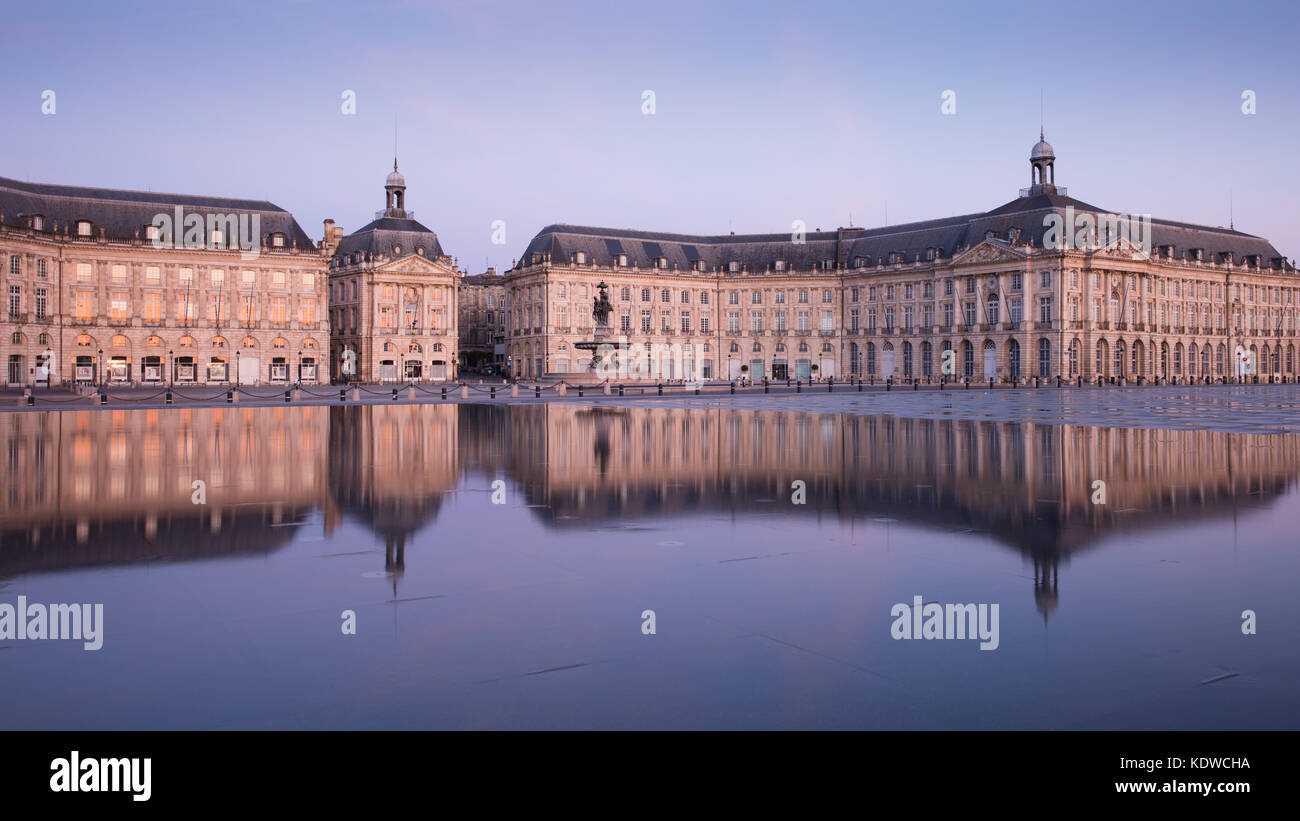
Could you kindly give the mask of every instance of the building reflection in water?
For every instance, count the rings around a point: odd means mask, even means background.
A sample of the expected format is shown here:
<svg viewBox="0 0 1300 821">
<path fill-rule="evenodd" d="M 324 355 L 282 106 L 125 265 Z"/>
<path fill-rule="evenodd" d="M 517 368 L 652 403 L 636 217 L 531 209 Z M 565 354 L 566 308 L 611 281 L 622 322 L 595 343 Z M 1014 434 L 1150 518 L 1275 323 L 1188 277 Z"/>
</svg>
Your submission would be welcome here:
<svg viewBox="0 0 1300 821">
<path fill-rule="evenodd" d="M 504 478 L 549 528 L 590 528 L 630 519 L 689 516 L 726 511 L 738 517 L 776 512 L 795 517 L 888 517 L 930 528 L 980 532 L 1021 553 L 1033 570 L 1033 595 L 1045 619 L 1057 606 L 1060 563 L 1115 531 L 1230 515 L 1240 499 L 1257 503 L 1283 493 L 1300 470 L 1300 437 L 1131 429 L 722 409 L 447 404 L 431 405 L 87 411 L 0 414 L 7 464 L 0 515 L 0 576 L 156 560 L 176 560 L 267 553 L 287 544 L 301 527 L 321 527 L 328 538 L 346 517 L 365 526 L 382 541 L 395 596 L 415 534 L 437 520 L 444 497 L 471 475 Z M 806 482 L 807 504 L 788 504 L 795 480 Z M 1107 504 L 1092 504 L 1095 479 L 1106 482 Z M 206 505 L 191 501 L 195 479 L 206 482 Z"/>
</svg>

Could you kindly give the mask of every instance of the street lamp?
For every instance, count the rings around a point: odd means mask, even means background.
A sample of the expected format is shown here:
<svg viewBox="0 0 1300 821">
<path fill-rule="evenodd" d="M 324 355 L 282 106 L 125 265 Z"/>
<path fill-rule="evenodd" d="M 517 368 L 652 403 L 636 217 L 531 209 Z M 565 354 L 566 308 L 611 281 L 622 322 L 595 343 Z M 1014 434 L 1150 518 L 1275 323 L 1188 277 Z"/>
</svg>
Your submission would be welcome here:
<svg viewBox="0 0 1300 821">
<path fill-rule="evenodd" d="M 298 357 L 296 383 L 301 387 L 302 371 L 302 351 L 298 350 Z"/>
<path fill-rule="evenodd" d="M 173 382 L 174 362 L 174 354 L 173 350 L 169 349 L 168 354 L 169 358 L 168 377 L 168 386 L 171 387 Z"/>
<path fill-rule="evenodd" d="M 238 383 L 240 371 L 239 366 L 240 351 L 236 349 L 236 372 L 233 381 L 228 374 L 228 382 L 234 381 L 236 385 Z"/>
<path fill-rule="evenodd" d="M 98 351 L 98 358 L 97 373 L 101 387 L 104 385 L 104 377 L 102 363 L 103 351 L 101 347 Z"/>
</svg>

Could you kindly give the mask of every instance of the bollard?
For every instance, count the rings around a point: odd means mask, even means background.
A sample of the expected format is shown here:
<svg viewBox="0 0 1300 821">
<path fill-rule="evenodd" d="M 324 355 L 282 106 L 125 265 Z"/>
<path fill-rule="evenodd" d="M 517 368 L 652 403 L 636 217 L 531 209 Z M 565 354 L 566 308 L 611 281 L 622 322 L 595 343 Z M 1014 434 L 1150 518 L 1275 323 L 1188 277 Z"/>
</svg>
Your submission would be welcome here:
<svg viewBox="0 0 1300 821">
<path fill-rule="evenodd" d="M 964 389 L 969 390 L 970 384 L 970 378 L 968 377 L 964 377 Z"/>
<path fill-rule="evenodd" d="M 540 398 L 541 393 L 541 389 L 540 385 L 535 385 L 535 398 Z"/>
<path fill-rule="evenodd" d="M 730 385 L 730 393 L 733 394 L 735 393 L 735 382 L 733 381 L 729 383 Z"/>
<path fill-rule="evenodd" d="M 1056 378 L 1057 388 L 1061 388 L 1062 381 L 1061 376 L 1058 374 Z M 1038 385 L 1038 379 L 1039 378 L 1035 377 L 1035 387 L 1039 386 Z"/>
<path fill-rule="evenodd" d="M 173 395 L 171 390 L 167 390 L 165 394 L 165 404 L 173 404 Z"/>
<path fill-rule="evenodd" d="M 801 382 L 797 379 L 795 385 L 796 389 L 796 393 L 801 393 Z"/>
<path fill-rule="evenodd" d="M 700 393 L 700 383 L 696 381 L 694 388 L 694 394 L 698 396 Z M 766 386 L 765 391 L 766 393 Z"/>
<path fill-rule="evenodd" d="M 578 385 L 578 394 L 579 398 L 582 398 L 584 394 L 583 386 L 582 385 Z"/>
<path fill-rule="evenodd" d="M 828 381 L 827 384 L 828 393 L 833 392 L 833 381 Z"/>
<path fill-rule="evenodd" d="M 392 390 L 392 398 L 391 396 L 392 401 L 396 401 L 398 397 L 398 389 L 394 387 Z"/>
<path fill-rule="evenodd" d="M 1080 374 L 1077 378 L 1077 387 L 1082 387 L 1082 377 Z"/>
<path fill-rule="evenodd" d="M 663 394 L 663 386 L 661 383 L 657 383 L 657 395 L 662 396 Z"/>
<path fill-rule="evenodd" d="M 620 384 L 618 387 L 618 394 L 620 397 L 624 396 L 624 386 Z"/>
<path fill-rule="evenodd" d="M 339 399 L 340 403 L 346 403 L 346 388 L 340 388 Z"/>
<path fill-rule="evenodd" d="M 229 405 L 233 403 L 233 398 L 234 390 L 228 390 L 226 396 L 226 401 Z"/>
<path fill-rule="evenodd" d="M 939 383 L 939 391 L 943 391 L 944 389 L 945 384 L 945 380 L 941 378 L 941 380 Z"/>
<path fill-rule="evenodd" d="M 284 392 L 284 402 L 288 404 L 291 400 L 291 391 L 287 389 Z"/>
<path fill-rule="evenodd" d="M 993 382 L 994 382 L 993 378 L 990 378 L 988 387 L 990 391 L 991 390 L 993 389 Z"/>
<path fill-rule="evenodd" d="M 490 389 L 490 398 L 495 400 L 496 396 L 496 388 L 497 387 L 493 386 Z"/>
<path fill-rule="evenodd" d="M 765 394 L 769 393 L 769 389 L 768 384 L 765 378 L 763 387 L 763 391 Z M 698 387 L 695 392 L 698 394 Z"/>
<path fill-rule="evenodd" d="M 885 383 L 887 392 L 891 391 L 892 387 L 892 376 L 887 378 Z"/>
<path fill-rule="evenodd" d="M 440 397 L 443 400 L 447 399 L 447 388 L 444 384 L 441 388 L 441 392 Z"/>
<path fill-rule="evenodd" d="M 918 381 L 914 379 L 913 384 L 914 392 L 918 390 L 919 390 L 919 381 Z"/>
</svg>

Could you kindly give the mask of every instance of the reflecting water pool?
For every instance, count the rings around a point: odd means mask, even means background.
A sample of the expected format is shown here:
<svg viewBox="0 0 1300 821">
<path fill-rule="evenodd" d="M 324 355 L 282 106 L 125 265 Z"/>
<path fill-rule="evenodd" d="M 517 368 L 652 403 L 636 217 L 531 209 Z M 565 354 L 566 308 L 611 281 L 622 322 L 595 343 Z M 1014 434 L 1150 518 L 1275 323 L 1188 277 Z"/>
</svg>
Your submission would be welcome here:
<svg viewBox="0 0 1300 821">
<path fill-rule="evenodd" d="M 0 637 L 0 728 L 1300 728 L 1300 605 L 1297 601 L 1300 437 L 726 408 L 470 404 L 53 412 L 0 415 L 8 456 L 0 504 L 0 604 L 102 603 L 101 648 L 71 640 Z M 926 605 L 996 605 L 996 648 L 952 635 L 950 625 L 924 626 Z"/>
</svg>

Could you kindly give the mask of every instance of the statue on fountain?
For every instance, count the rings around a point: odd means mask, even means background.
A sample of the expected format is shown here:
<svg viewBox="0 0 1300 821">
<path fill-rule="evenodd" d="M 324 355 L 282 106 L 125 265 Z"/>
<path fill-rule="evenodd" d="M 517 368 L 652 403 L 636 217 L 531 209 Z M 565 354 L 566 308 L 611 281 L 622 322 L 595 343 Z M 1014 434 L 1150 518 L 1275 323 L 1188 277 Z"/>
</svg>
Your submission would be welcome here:
<svg viewBox="0 0 1300 821">
<path fill-rule="evenodd" d="M 608 328 L 609 315 L 612 311 L 612 304 L 609 299 L 606 283 L 602 281 L 598 285 L 598 295 L 593 301 L 593 307 L 592 316 L 596 323 L 597 328 Z"/>
</svg>

